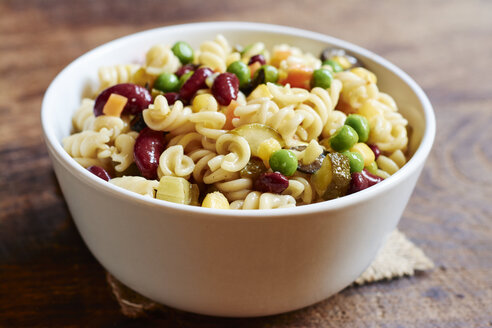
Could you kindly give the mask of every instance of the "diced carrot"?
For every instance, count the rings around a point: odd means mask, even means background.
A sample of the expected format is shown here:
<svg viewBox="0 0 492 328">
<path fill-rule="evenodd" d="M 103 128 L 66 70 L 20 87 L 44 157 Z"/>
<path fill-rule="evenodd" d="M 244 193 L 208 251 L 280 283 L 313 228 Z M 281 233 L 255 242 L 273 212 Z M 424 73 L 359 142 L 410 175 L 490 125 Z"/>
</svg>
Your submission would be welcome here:
<svg viewBox="0 0 492 328">
<path fill-rule="evenodd" d="M 257 61 L 253 63 L 248 66 L 250 70 L 251 75 L 250 73 L 250 75 L 252 79 L 255 73 L 261 66 L 260 62 Z"/>
<path fill-rule="evenodd" d="M 285 60 L 291 55 L 291 51 L 289 50 L 278 50 L 274 52 L 270 62 L 270 64 L 278 68 L 283 60 Z"/>
<path fill-rule="evenodd" d="M 128 101 L 128 98 L 125 97 L 114 93 L 112 93 L 109 97 L 106 103 L 103 108 L 103 114 L 110 116 L 113 116 L 120 117 L 121 114 L 124 108 Z"/>
<path fill-rule="evenodd" d="M 303 66 L 297 66 L 297 65 L 293 67 L 289 67 L 286 78 L 278 82 L 284 85 L 289 83 L 291 87 L 295 87 L 307 89 L 310 89 L 310 81 L 312 77 L 313 73 L 313 69 Z"/>
<path fill-rule="evenodd" d="M 232 100 L 230 104 L 227 106 L 226 113 L 226 122 L 223 128 L 223 129 L 227 130 L 231 130 L 235 128 L 234 127 L 232 123 L 232 121 L 235 117 L 236 118 L 238 117 L 234 115 L 234 111 L 238 105 L 237 101 L 233 100 Z"/>
</svg>

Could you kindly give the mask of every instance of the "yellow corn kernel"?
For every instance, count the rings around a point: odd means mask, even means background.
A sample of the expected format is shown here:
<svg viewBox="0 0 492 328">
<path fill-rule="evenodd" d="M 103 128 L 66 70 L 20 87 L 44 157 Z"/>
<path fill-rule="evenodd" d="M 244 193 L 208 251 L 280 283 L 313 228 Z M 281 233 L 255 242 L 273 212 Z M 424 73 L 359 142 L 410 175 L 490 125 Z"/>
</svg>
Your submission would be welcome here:
<svg viewBox="0 0 492 328">
<path fill-rule="evenodd" d="M 131 79 L 132 83 L 142 86 L 150 85 L 154 85 L 155 77 L 151 75 L 146 72 L 145 68 L 141 67 L 143 68 L 138 69 L 133 75 Z"/>
<path fill-rule="evenodd" d="M 260 84 L 254 89 L 248 97 L 247 100 L 262 98 L 266 97 L 271 99 L 273 96 L 270 92 L 268 88 L 265 84 Z"/>
<path fill-rule="evenodd" d="M 331 59 L 337 62 L 344 70 L 349 69 L 352 65 L 348 59 L 347 57 L 343 56 L 333 56 L 333 57 L 329 59 Z"/>
<path fill-rule="evenodd" d="M 366 143 L 357 143 L 349 150 L 352 152 L 357 152 L 362 155 L 362 156 L 364 160 L 364 167 L 366 167 L 370 165 L 375 161 L 375 156 L 373 152 Z"/>
<path fill-rule="evenodd" d="M 216 112 L 218 109 L 218 104 L 213 95 L 209 94 L 201 94 L 196 96 L 193 100 L 192 105 L 192 111 L 196 113 L 196 112 L 207 111 L 212 111 Z"/>
<path fill-rule="evenodd" d="M 360 67 L 357 67 L 350 70 L 350 71 L 358 76 L 371 83 L 377 84 L 377 78 L 375 74 L 364 68 Z"/>
<path fill-rule="evenodd" d="M 216 191 L 217 192 L 208 193 L 205 197 L 202 203 L 202 207 L 220 209 L 230 209 L 229 203 L 226 197 L 220 192 Z"/>
<path fill-rule="evenodd" d="M 276 151 L 281 149 L 281 145 L 280 144 L 277 140 L 273 138 L 269 138 L 261 143 L 258 147 L 258 152 L 257 150 L 258 155 L 263 161 L 266 167 L 269 168 L 269 160 L 272 154 Z"/>
</svg>

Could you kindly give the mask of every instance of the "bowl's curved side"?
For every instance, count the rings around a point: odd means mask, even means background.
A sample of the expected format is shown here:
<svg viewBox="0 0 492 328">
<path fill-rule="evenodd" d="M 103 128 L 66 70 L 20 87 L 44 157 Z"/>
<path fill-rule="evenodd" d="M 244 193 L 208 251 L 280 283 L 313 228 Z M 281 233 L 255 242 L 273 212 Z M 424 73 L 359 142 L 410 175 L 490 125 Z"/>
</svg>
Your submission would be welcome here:
<svg viewBox="0 0 492 328">
<path fill-rule="evenodd" d="M 74 175 L 56 159 L 56 154 L 50 149 L 51 156 L 55 157 L 54 168 L 71 213 L 84 240 L 94 255 L 106 269 L 131 288 L 154 300 L 180 309 L 209 315 L 232 316 L 255 316 L 275 314 L 300 308 L 317 302 L 330 296 L 353 282 L 371 262 L 384 239 L 395 227 L 410 196 L 418 176 L 412 175 L 384 194 L 357 204 L 349 208 L 311 214 L 301 214 L 284 218 L 266 217 L 262 220 L 205 220 L 190 213 L 177 212 L 163 213 L 159 207 L 126 203 L 108 193 L 95 193 L 90 184 Z"/>
<path fill-rule="evenodd" d="M 87 245 L 103 266 L 129 287 L 159 302 L 185 310 L 206 314 L 228 316 L 251 316 L 272 314 L 293 310 L 320 301 L 348 285 L 370 264 L 383 240 L 395 227 L 408 201 L 433 142 L 435 127 L 433 112 L 424 93 L 406 74 L 374 54 L 345 42 L 315 33 L 272 25 L 224 22 L 184 25 L 151 30 L 117 40 L 94 50 L 76 60 L 60 73 L 50 86 L 43 101 L 42 116 L 43 130 L 54 169 L 73 218 Z M 264 211 L 222 211 L 183 206 L 146 198 L 105 183 L 83 169 L 63 151 L 59 141 L 70 132 L 71 115 L 78 106 L 87 81 L 96 80 L 98 66 L 132 61 L 161 39 L 170 42 L 187 39 L 195 46 L 204 38 L 210 38 L 223 31 L 233 41 L 253 42 L 261 38 L 267 43 L 290 42 L 315 52 L 330 44 L 347 49 L 365 59 L 376 73 L 389 74 L 382 80 L 387 92 L 405 101 L 406 112 L 420 132 L 413 143 L 419 147 L 407 165 L 388 180 L 362 192 L 331 201 L 288 210 Z"/>
</svg>

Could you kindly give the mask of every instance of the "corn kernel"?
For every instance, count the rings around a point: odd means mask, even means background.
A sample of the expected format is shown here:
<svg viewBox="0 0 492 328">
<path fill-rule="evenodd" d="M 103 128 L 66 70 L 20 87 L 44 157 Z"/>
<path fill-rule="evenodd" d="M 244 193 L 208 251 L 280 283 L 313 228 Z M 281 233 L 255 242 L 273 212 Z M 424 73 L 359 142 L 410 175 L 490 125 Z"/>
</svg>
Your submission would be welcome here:
<svg viewBox="0 0 492 328">
<path fill-rule="evenodd" d="M 217 192 L 208 193 L 204 199 L 202 203 L 202 207 L 220 209 L 230 209 L 229 203 L 226 197 L 221 193 L 217 191 Z"/>
<path fill-rule="evenodd" d="M 192 111 L 196 113 L 196 112 L 207 111 L 212 111 L 216 112 L 218 109 L 218 104 L 214 97 L 210 94 L 201 94 L 196 96 L 193 100 L 192 105 Z"/>
<path fill-rule="evenodd" d="M 258 147 L 258 152 L 257 150 L 258 155 L 263 161 L 266 167 L 269 168 L 269 160 L 273 152 L 274 152 L 281 149 L 281 145 L 280 144 L 277 140 L 273 138 L 269 138 L 261 143 Z"/>
<path fill-rule="evenodd" d="M 271 99 L 273 96 L 270 92 L 268 88 L 265 84 L 260 84 L 254 89 L 248 97 L 247 100 L 262 98 L 266 97 Z"/>
<path fill-rule="evenodd" d="M 347 57 L 343 56 L 333 56 L 331 59 L 337 62 L 344 70 L 349 69 L 352 65 L 348 59 Z"/>
<path fill-rule="evenodd" d="M 350 71 L 358 76 L 371 83 L 377 84 L 377 79 L 375 74 L 364 68 L 361 67 L 357 67 L 350 70 Z"/>
<path fill-rule="evenodd" d="M 351 152 L 357 152 L 362 155 L 362 156 L 364 160 L 364 167 L 366 167 L 370 165 L 375 161 L 375 156 L 373 152 L 366 143 L 357 143 L 351 148 L 350 149 Z"/>
</svg>

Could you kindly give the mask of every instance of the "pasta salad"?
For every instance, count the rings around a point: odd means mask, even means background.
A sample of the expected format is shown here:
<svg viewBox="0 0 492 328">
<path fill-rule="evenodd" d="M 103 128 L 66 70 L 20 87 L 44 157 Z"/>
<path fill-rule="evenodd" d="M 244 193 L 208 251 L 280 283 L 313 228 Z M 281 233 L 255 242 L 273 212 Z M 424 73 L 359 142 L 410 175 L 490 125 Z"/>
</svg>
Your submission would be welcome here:
<svg viewBox="0 0 492 328">
<path fill-rule="evenodd" d="M 182 40 L 172 45 L 158 44 L 151 47 L 140 64 L 124 64 L 98 68 L 99 88 L 92 98 L 84 98 L 73 116 L 73 133 L 62 140 L 63 147 L 78 163 L 99 177 L 117 186 L 150 197 L 182 204 L 222 209 L 269 209 L 291 207 L 329 200 L 360 191 L 378 183 L 398 171 L 406 162 L 408 124 L 391 96 L 378 90 L 376 75 L 364 67 L 359 60 L 340 49 L 327 48 L 317 57 L 294 46 L 281 44 L 269 49 L 261 42 L 243 46 L 232 46 L 224 36 L 218 34 L 215 39 L 203 42 L 196 50 Z"/>
</svg>

